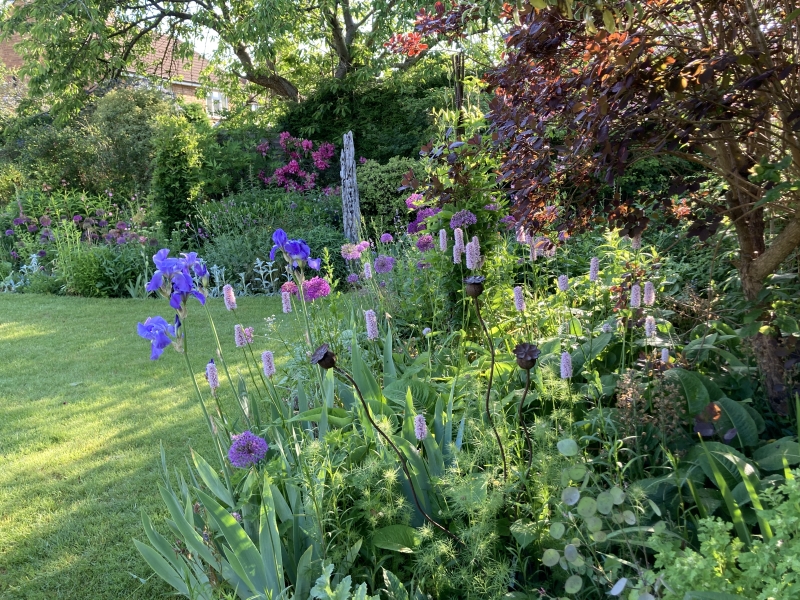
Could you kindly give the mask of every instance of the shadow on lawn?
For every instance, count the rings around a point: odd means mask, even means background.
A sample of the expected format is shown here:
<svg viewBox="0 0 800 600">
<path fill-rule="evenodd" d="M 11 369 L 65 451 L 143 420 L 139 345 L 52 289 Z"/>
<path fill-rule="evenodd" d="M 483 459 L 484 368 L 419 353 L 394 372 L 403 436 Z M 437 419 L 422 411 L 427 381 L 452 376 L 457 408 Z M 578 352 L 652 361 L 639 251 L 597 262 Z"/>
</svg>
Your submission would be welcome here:
<svg viewBox="0 0 800 600">
<path fill-rule="evenodd" d="M 171 591 L 151 571 L 132 545 L 131 537 L 144 538 L 140 518 L 142 508 L 153 517 L 157 527 L 166 535 L 163 519 L 166 513 L 157 488 L 160 477 L 159 442 L 163 442 L 169 466 L 184 471 L 190 445 L 211 460 L 214 452 L 181 357 L 171 351 L 157 362 L 149 361 L 149 345 L 135 334 L 135 323 L 150 314 L 169 313 L 162 302 L 110 301 L 30 296 L 0 297 L 0 314 L 13 315 L 14 322 L 0 325 L 0 340 L 10 359 L 0 366 L 3 394 L 0 423 L 0 598 L 32 600 L 70 599 L 165 598 Z M 196 313 L 194 349 L 193 365 L 199 381 L 212 342 L 203 315 Z M 276 303 L 266 300 L 263 312 L 255 301 L 238 315 L 258 328 L 260 316 L 269 316 Z M 220 334 L 233 330 L 234 316 L 216 309 Z M 222 341 L 231 358 L 241 358 L 232 352 L 233 341 Z M 150 578 L 143 586 L 135 577 Z"/>
</svg>

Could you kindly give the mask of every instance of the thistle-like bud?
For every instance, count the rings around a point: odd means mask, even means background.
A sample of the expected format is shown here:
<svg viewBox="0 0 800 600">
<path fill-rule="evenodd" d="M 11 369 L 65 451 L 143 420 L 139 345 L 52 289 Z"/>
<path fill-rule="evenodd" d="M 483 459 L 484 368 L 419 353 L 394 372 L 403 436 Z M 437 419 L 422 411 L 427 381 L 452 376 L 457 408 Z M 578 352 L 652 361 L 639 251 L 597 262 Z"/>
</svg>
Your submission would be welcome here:
<svg viewBox="0 0 800 600">
<path fill-rule="evenodd" d="M 513 289 L 514 301 L 515 307 L 518 312 L 524 312 L 526 307 L 523 292 L 522 286 L 515 286 Z"/>
<path fill-rule="evenodd" d="M 640 308 L 641 304 L 641 288 L 639 284 L 633 284 L 631 288 L 630 301 L 630 306 L 633 308 Z"/>
<path fill-rule="evenodd" d="M 647 316 L 645 322 L 645 334 L 647 338 L 651 338 L 655 336 L 656 332 L 656 324 L 655 320 L 653 316 Z"/>
<path fill-rule="evenodd" d="M 208 382 L 211 389 L 212 395 L 215 394 L 220 385 L 219 380 L 217 368 L 213 359 L 211 359 L 206 367 L 206 377 Z"/>
<path fill-rule="evenodd" d="M 262 363 L 264 375 L 268 378 L 272 377 L 276 372 L 273 353 L 270 351 L 264 351 L 262 354 Z"/>
<path fill-rule="evenodd" d="M 323 344 L 315 350 L 310 359 L 311 364 L 317 364 L 324 369 L 330 369 L 336 366 L 336 355 L 330 351 L 328 344 Z"/>
<path fill-rule="evenodd" d="M 292 312 L 291 297 L 291 293 L 285 291 L 281 293 L 281 296 L 283 313 L 287 314 Z"/>
<path fill-rule="evenodd" d="M 226 309 L 230 311 L 237 308 L 236 298 L 232 286 L 227 283 L 223 288 L 223 298 Z"/>
<path fill-rule="evenodd" d="M 573 374 L 572 360 L 569 352 L 563 352 L 561 356 L 560 371 L 562 379 L 568 379 L 572 378 Z"/>
<path fill-rule="evenodd" d="M 368 340 L 376 340 L 379 336 L 377 318 L 376 314 L 374 310 L 370 309 L 365 311 L 364 312 L 366 324 L 367 336 Z"/>
<path fill-rule="evenodd" d="M 648 306 L 652 306 L 655 302 L 655 288 L 653 282 L 647 281 L 644 288 L 644 304 Z"/>
<path fill-rule="evenodd" d="M 598 281 L 599 269 L 599 257 L 592 257 L 590 261 L 589 281 L 594 282 Z"/>
<path fill-rule="evenodd" d="M 415 436 L 418 441 L 422 441 L 427 438 L 428 434 L 428 430 L 424 415 L 418 414 L 414 419 Z"/>
<path fill-rule="evenodd" d="M 518 366 L 522 369 L 528 370 L 533 368 L 536 364 L 541 352 L 536 345 L 527 343 L 520 343 L 514 348 L 513 352 L 516 357 Z"/>
</svg>

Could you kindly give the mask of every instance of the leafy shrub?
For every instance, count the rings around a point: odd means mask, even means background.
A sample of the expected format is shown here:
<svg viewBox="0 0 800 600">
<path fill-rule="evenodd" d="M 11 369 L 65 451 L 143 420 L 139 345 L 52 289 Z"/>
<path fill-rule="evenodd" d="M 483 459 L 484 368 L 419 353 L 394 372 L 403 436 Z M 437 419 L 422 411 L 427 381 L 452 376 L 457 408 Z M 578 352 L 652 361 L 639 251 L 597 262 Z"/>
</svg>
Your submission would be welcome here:
<svg viewBox="0 0 800 600">
<path fill-rule="evenodd" d="M 159 215 L 168 227 L 173 228 L 175 224 L 187 221 L 194 214 L 194 207 L 202 189 L 202 166 L 203 158 L 201 144 L 202 137 L 196 126 L 188 121 L 183 115 L 164 115 L 157 118 L 158 133 L 155 139 L 155 155 L 150 194 L 154 205 Z"/>
<path fill-rule="evenodd" d="M 17 166 L 9 162 L 0 162 L 0 208 L 8 204 L 14 199 L 17 189 L 22 186 L 24 180 L 24 176 Z"/>
<path fill-rule="evenodd" d="M 58 261 L 60 274 L 64 278 L 66 293 L 87 297 L 107 297 L 107 293 L 102 287 L 101 281 L 104 274 L 102 263 L 110 258 L 111 252 L 109 248 L 98 246 L 76 246 L 60 253 Z"/>
<path fill-rule="evenodd" d="M 29 275 L 27 284 L 23 291 L 29 293 L 52 294 L 57 294 L 61 292 L 65 281 L 56 274 L 39 271 Z"/>
<path fill-rule="evenodd" d="M 409 171 L 418 166 L 418 161 L 413 159 L 400 157 L 393 157 L 385 164 L 381 164 L 374 160 L 368 160 L 357 168 L 357 178 L 362 216 L 366 218 L 373 217 L 378 218 L 385 223 L 399 215 L 405 225 L 408 210 L 404 202 L 409 192 L 399 192 L 398 188 L 402 185 L 402 178 Z"/>
</svg>

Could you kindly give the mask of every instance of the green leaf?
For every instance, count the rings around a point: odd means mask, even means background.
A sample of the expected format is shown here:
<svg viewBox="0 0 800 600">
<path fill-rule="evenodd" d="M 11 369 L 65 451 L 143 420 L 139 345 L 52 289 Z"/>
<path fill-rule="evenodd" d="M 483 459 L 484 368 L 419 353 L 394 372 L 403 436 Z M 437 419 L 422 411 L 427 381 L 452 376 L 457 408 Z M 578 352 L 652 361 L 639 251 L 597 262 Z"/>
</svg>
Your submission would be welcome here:
<svg viewBox="0 0 800 600">
<path fill-rule="evenodd" d="M 578 454 L 579 450 L 578 444 L 572 439 L 568 438 L 560 440 L 557 444 L 557 447 L 560 453 L 565 456 L 569 457 L 574 456 Z"/>
<path fill-rule="evenodd" d="M 416 414 L 413 401 L 412 394 L 410 387 L 406 387 L 405 402 L 402 430 L 402 435 L 409 443 L 414 444 L 417 442 L 415 432 L 414 421 Z"/>
<path fill-rule="evenodd" d="M 731 446 L 718 442 L 709 441 L 693 447 L 686 456 L 687 462 L 692 462 L 700 467 L 705 474 L 711 481 L 715 481 L 714 471 L 710 463 L 711 456 L 715 465 L 719 470 L 729 488 L 733 488 L 741 479 L 734 459 L 740 459 L 746 462 L 745 457 Z"/>
<path fill-rule="evenodd" d="M 179 592 L 179 594 L 188 597 L 190 596 L 189 591 L 183 579 L 178 573 L 167 561 L 164 557 L 151 547 L 135 539 L 134 543 L 137 549 L 151 568 L 166 582 Z"/>
<path fill-rule="evenodd" d="M 703 591 L 699 591 L 697 592 L 687 592 L 685 595 L 683 600 L 745 600 L 745 597 L 738 595 L 723 592 Z"/>
<path fill-rule="evenodd" d="M 261 498 L 259 537 L 259 547 L 268 583 L 268 589 L 273 591 L 272 597 L 277 599 L 284 589 L 284 573 L 282 561 L 282 545 L 277 527 L 275 506 L 272 495 L 271 482 L 269 476 L 265 474 Z"/>
<path fill-rule="evenodd" d="M 379 529 L 374 532 L 371 539 L 373 545 L 378 548 L 409 554 L 414 554 L 414 548 L 420 544 L 421 537 L 416 529 L 406 525 L 396 524 Z"/>
<path fill-rule="evenodd" d="M 582 344 L 576 351 L 572 353 L 573 373 L 579 373 L 585 364 L 591 363 L 606 347 L 613 337 L 613 333 L 603 333 L 589 341 Z"/>
<path fill-rule="evenodd" d="M 345 427 L 352 423 L 354 418 L 352 413 L 344 409 L 336 407 L 334 408 L 326 408 L 327 419 L 330 424 L 337 427 Z M 317 407 L 312 409 L 302 412 L 288 420 L 288 422 L 305 421 L 318 423 L 322 418 L 323 407 Z"/>
<path fill-rule="evenodd" d="M 309 546 L 300 559 L 297 566 L 297 576 L 295 586 L 295 598 L 309 598 L 311 587 L 311 583 L 313 579 L 313 570 L 311 565 L 313 553 L 313 546 Z"/>
<path fill-rule="evenodd" d="M 740 508 L 733 497 L 730 489 L 719 468 L 715 459 L 707 447 L 705 443 L 701 441 L 700 444 L 704 452 L 708 459 L 708 463 L 713 473 L 716 482 L 722 494 L 735 528 L 740 539 L 746 546 L 750 546 L 750 539 L 748 526 L 745 522 Z"/>
<path fill-rule="evenodd" d="M 520 519 L 511 524 L 510 532 L 523 550 L 525 548 L 538 538 L 538 532 L 537 525 L 528 519 Z"/>
<path fill-rule="evenodd" d="M 710 396 L 706 387 L 699 376 L 695 373 L 681 368 L 675 368 L 667 371 L 665 375 L 666 379 L 674 380 L 679 386 L 687 403 L 687 410 L 690 415 L 695 415 L 701 412 L 710 402 Z"/>
<path fill-rule="evenodd" d="M 232 509 L 235 505 L 231 492 L 223 485 L 216 473 L 204 459 L 192 449 L 191 454 L 194 464 L 203 482 L 215 496 Z"/>
<path fill-rule="evenodd" d="M 352 376 L 366 400 L 374 400 L 379 402 L 383 402 L 383 396 L 380 388 L 374 376 L 363 360 L 361 354 L 361 350 L 357 343 L 352 343 Z"/>
<path fill-rule="evenodd" d="M 393 381 L 397 378 L 397 372 L 392 352 L 393 341 L 391 325 L 387 325 L 387 334 L 384 342 L 383 355 L 383 366 L 384 386 L 385 386 Z"/>
<path fill-rule="evenodd" d="M 732 427 L 736 429 L 737 433 L 736 437 L 742 446 L 754 446 L 759 443 L 759 439 L 757 427 L 747 410 L 739 403 L 728 398 L 722 397 L 715 402 L 722 409 L 723 414 L 717 427 L 720 431 L 727 431 Z"/>
<path fill-rule="evenodd" d="M 386 586 L 385 590 L 388 600 L 410 600 L 407 592 L 402 584 L 394 574 L 384 568 L 383 570 L 384 580 Z"/>
<path fill-rule="evenodd" d="M 250 584 L 250 591 L 263 598 L 265 591 L 271 591 L 275 599 L 283 592 L 283 586 L 277 589 L 271 587 L 261 555 L 245 531 L 233 517 L 212 498 L 199 490 L 194 490 L 200 501 L 206 509 L 227 542 L 226 555 L 231 565 L 240 577 Z"/>
<path fill-rule="evenodd" d="M 786 437 L 766 445 L 753 452 L 753 458 L 757 463 L 759 467 L 768 471 L 777 471 L 782 469 L 784 464 L 784 458 L 788 465 L 795 465 L 800 463 L 800 445 L 790 437 Z"/>
</svg>

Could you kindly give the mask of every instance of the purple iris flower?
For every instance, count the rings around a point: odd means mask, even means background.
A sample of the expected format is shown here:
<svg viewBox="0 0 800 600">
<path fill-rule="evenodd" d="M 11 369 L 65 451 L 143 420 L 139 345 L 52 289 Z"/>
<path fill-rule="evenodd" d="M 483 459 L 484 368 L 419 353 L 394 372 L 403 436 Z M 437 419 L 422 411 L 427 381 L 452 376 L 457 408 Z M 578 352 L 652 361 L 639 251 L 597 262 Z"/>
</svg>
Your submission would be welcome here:
<svg viewBox="0 0 800 600">
<path fill-rule="evenodd" d="M 307 263 L 310 268 L 316 271 L 319 271 L 321 267 L 321 259 L 319 258 L 314 258 L 316 259 L 309 258 Z"/>
<path fill-rule="evenodd" d="M 169 250 L 165 248 L 158 251 L 153 257 L 153 261 L 157 269 L 152 278 L 146 287 L 149 292 L 155 291 L 162 286 L 164 276 L 169 278 L 180 269 L 180 260 L 177 258 L 168 258 Z"/>
<path fill-rule="evenodd" d="M 143 323 L 138 323 L 137 329 L 138 335 L 151 341 L 151 360 L 155 360 L 159 358 L 163 352 L 172 342 L 171 336 L 175 337 L 175 326 L 167 324 L 166 320 L 159 316 L 150 317 Z"/>
<path fill-rule="evenodd" d="M 270 260 L 273 261 L 275 260 L 275 254 L 277 250 L 281 250 L 282 252 L 286 252 L 285 247 L 288 241 L 288 237 L 284 230 L 278 228 L 274 233 L 272 237 L 274 244 L 270 252 Z"/>
<path fill-rule="evenodd" d="M 285 245 L 285 250 L 295 267 L 299 266 L 300 263 L 308 260 L 310 256 L 310 249 L 304 240 L 299 239 L 297 240 L 289 240 Z"/>
<path fill-rule="evenodd" d="M 200 261 L 196 252 L 192 252 L 188 253 L 182 253 L 185 267 L 194 271 L 195 275 L 202 278 L 208 275 L 208 270 L 205 264 L 201 261 Z"/>
</svg>

